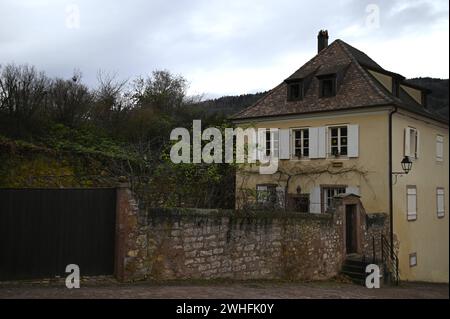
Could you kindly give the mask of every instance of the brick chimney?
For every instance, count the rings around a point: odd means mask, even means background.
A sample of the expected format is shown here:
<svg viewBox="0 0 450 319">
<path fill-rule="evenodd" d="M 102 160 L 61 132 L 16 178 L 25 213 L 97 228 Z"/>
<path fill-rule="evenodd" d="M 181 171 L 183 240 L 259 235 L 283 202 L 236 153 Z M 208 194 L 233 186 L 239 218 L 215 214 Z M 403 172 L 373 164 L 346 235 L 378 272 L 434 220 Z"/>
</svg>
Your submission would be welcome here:
<svg viewBox="0 0 450 319">
<path fill-rule="evenodd" d="M 320 30 L 318 36 L 318 53 L 319 53 L 328 46 L 328 31 L 326 30 Z"/>
</svg>

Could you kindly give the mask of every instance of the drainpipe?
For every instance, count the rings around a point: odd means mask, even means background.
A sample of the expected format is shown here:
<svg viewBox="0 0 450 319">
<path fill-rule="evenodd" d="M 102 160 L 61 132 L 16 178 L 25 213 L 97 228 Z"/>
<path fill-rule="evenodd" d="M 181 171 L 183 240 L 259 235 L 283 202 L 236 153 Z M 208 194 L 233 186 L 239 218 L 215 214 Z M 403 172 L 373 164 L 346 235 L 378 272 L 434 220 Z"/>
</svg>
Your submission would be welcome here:
<svg viewBox="0 0 450 319">
<path fill-rule="evenodd" d="M 393 110 L 389 114 L 389 132 L 388 141 L 389 147 L 388 145 L 389 151 L 388 149 L 389 155 L 388 154 L 389 162 L 389 177 L 388 175 L 389 183 L 389 203 L 390 223 L 390 233 L 391 259 L 394 255 L 394 228 L 393 223 L 394 225 L 393 212 L 393 190 L 392 173 L 393 171 L 392 164 L 392 118 L 393 114 L 397 112 L 397 107 L 395 106 Z"/>
</svg>

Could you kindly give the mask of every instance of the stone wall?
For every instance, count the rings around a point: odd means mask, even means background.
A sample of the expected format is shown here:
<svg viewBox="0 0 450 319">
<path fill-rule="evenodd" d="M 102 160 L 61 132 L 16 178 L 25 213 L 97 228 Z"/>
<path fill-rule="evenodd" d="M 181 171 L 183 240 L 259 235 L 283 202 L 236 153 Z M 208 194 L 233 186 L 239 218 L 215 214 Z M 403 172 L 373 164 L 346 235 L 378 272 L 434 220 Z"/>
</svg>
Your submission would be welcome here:
<svg viewBox="0 0 450 319">
<path fill-rule="evenodd" d="M 295 279 L 324 279 L 336 275 L 340 268 L 342 260 L 340 245 L 341 239 L 333 220 L 332 216 L 317 216 L 294 214 L 266 213 L 256 216 L 241 216 L 229 212 L 156 210 L 149 211 L 147 236 L 148 240 L 148 276 L 155 279 L 176 279 L 195 278 L 270 279 L 274 278 Z"/>
<path fill-rule="evenodd" d="M 123 189 L 121 193 L 122 201 L 118 200 L 118 206 L 129 204 L 124 213 L 118 211 L 122 234 L 119 240 L 122 244 L 118 254 L 116 272 L 122 281 L 149 279 L 160 280 L 183 279 L 212 279 L 227 278 L 240 280 L 255 279 L 275 279 L 318 280 L 330 278 L 338 274 L 345 258 L 343 209 L 336 209 L 333 214 L 309 214 L 278 212 L 263 212 L 250 214 L 223 210 L 181 209 L 149 209 L 139 206 L 129 190 Z M 361 226 L 363 250 L 368 248 L 367 238 L 371 238 L 365 222 Z M 352 200 L 360 203 L 358 198 Z"/>
</svg>

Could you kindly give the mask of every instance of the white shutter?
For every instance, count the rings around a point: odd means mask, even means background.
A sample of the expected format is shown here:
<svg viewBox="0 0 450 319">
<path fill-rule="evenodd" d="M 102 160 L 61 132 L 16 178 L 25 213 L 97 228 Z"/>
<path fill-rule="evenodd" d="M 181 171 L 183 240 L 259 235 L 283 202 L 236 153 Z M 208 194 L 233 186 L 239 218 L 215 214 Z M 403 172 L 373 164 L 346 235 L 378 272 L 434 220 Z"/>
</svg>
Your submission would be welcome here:
<svg viewBox="0 0 450 319">
<path fill-rule="evenodd" d="M 417 192 L 416 188 L 407 188 L 407 219 L 410 220 L 415 220 L 417 215 Z"/>
<path fill-rule="evenodd" d="M 359 155 L 359 125 L 355 124 L 353 125 L 348 125 L 348 157 L 358 157 Z"/>
<path fill-rule="evenodd" d="M 317 213 L 315 214 L 321 213 L 321 200 L 320 193 L 321 195 L 320 187 L 315 187 L 311 189 L 310 194 L 310 213 Z"/>
<path fill-rule="evenodd" d="M 313 128 L 309 128 L 309 145 L 310 149 L 309 150 L 309 159 L 310 157 L 312 159 L 320 157 L 318 155 L 318 140 L 319 142 L 318 133 L 319 135 L 318 128 L 316 127 L 311 127 Z"/>
<path fill-rule="evenodd" d="M 443 136 L 438 135 L 436 139 L 436 159 L 439 161 L 443 161 L 443 153 L 444 149 L 443 147 L 444 143 L 444 139 Z"/>
<path fill-rule="evenodd" d="M 326 158 L 326 127 L 319 127 L 318 130 L 318 158 Z"/>
<path fill-rule="evenodd" d="M 419 158 L 420 148 L 420 134 L 418 130 L 415 131 L 416 135 L 416 139 L 415 137 L 416 145 L 416 152 L 415 157 L 418 158 Z"/>
<path fill-rule="evenodd" d="M 258 132 L 256 128 L 254 134 L 249 134 L 247 140 L 249 160 L 250 162 L 254 161 L 253 162 L 258 159 L 258 153 L 257 149 L 258 145 Z"/>
<path fill-rule="evenodd" d="M 444 189 L 437 189 L 437 213 L 438 217 L 440 217 L 444 216 L 445 212 L 444 200 L 445 198 L 444 193 Z"/>
<path fill-rule="evenodd" d="M 290 159 L 290 130 L 288 129 L 280 129 L 279 132 L 279 159 Z"/>
<path fill-rule="evenodd" d="M 410 151 L 410 128 L 406 128 L 404 134 L 404 156 L 411 156 Z"/>
<path fill-rule="evenodd" d="M 271 142 L 271 148 L 270 153 L 272 157 L 279 158 L 279 129 L 274 129 L 276 130 L 271 130 L 270 134 Z"/>
<path fill-rule="evenodd" d="M 354 194 L 359 196 L 360 195 L 360 191 L 358 186 L 348 186 L 346 189 L 346 193 L 349 194 Z"/>
<path fill-rule="evenodd" d="M 266 130 L 264 129 L 258 129 L 257 132 L 258 137 L 257 154 L 257 159 L 261 161 L 261 159 L 264 159 L 266 154 Z"/>
</svg>

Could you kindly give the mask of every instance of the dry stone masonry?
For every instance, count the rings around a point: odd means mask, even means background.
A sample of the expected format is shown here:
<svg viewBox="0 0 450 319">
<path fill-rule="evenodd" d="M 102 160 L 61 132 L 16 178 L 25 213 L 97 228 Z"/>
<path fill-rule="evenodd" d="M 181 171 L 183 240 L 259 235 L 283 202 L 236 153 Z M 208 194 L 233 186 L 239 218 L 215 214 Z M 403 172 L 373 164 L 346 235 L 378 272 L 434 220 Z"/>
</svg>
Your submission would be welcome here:
<svg viewBox="0 0 450 319">
<path fill-rule="evenodd" d="M 248 214 L 227 210 L 183 209 L 149 209 L 139 206 L 128 189 L 122 189 L 122 200 L 117 204 L 126 206 L 127 200 L 129 205 L 125 210 L 125 216 L 118 216 L 123 232 L 122 258 L 118 262 L 118 277 L 124 281 L 146 279 L 162 280 L 183 279 L 220 279 L 225 278 L 241 280 L 256 279 L 319 280 L 330 278 L 338 274 L 345 257 L 343 234 L 342 229 L 343 220 L 338 210 L 333 214 L 308 214 L 277 212 L 266 212 L 255 214 Z"/>
</svg>

